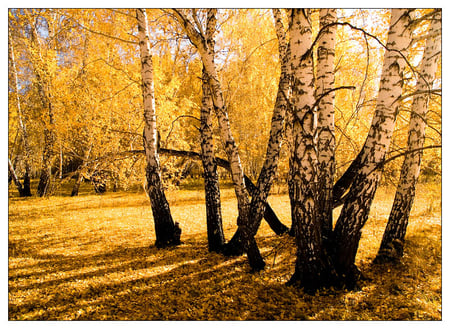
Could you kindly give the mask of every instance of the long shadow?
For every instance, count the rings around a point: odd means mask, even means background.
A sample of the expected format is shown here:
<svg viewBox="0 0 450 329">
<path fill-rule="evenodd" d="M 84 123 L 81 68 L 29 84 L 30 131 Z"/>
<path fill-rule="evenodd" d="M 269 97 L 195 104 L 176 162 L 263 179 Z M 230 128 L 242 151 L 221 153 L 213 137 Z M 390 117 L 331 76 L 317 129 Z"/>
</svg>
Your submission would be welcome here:
<svg viewBox="0 0 450 329">
<path fill-rule="evenodd" d="M 67 256 L 57 255 L 27 254 L 37 260 L 37 264 L 28 268 L 29 274 L 15 274 L 16 268 L 10 270 L 10 293 L 9 320 L 27 319 L 40 320 L 58 320 L 65 319 L 88 320 L 293 320 L 317 319 L 330 320 L 348 319 L 353 320 L 366 319 L 416 319 L 425 311 L 416 295 L 411 295 L 410 285 L 419 283 L 426 278 L 409 269 L 426 260 L 438 245 L 431 246 L 423 253 L 415 253 L 415 248 L 429 244 L 420 236 L 409 236 L 406 251 L 417 258 L 410 258 L 402 264 L 389 267 L 389 275 L 386 267 L 366 266 L 362 269 L 369 279 L 362 283 L 362 290 L 358 292 L 336 291 L 329 290 L 320 292 L 315 296 L 305 295 L 301 290 L 283 285 L 292 274 L 295 257 L 295 245 L 289 236 L 274 236 L 257 239 L 268 267 L 262 273 L 251 273 L 245 257 L 230 258 L 207 251 L 206 241 L 198 236 L 187 239 L 182 246 L 166 249 L 158 249 L 154 247 L 122 247 L 92 255 Z M 36 295 L 25 302 L 11 302 L 11 296 Z M 33 283 L 19 284 L 28 276 L 35 276 Z M 29 246 L 29 252 L 33 252 L 35 246 Z"/>
</svg>

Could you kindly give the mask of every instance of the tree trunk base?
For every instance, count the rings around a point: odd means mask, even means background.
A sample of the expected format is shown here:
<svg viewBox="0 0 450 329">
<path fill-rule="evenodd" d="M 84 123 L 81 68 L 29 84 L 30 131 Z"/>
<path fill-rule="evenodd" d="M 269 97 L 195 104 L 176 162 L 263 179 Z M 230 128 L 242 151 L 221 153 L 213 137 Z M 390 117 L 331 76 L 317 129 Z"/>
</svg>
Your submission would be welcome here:
<svg viewBox="0 0 450 329">
<path fill-rule="evenodd" d="M 325 272 L 317 273 L 310 272 L 301 274 L 296 270 L 293 275 L 290 279 L 285 285 L 289 286 L 301 288 L 305 291 L 304 292 L 310 295 L 314 295 L 317 291 L 323 288 L 328 288 L 334 285 L 334 280 L 330 280 L 330 274 L 326 274 Z"/>
<path fill-rule="evenodd" d="M 341 287 L 352 291 L 357 291 L 361 289 L 358 283 L 361 279 L 365 279 L 361 272 L 356 265 L 352 264 L 350 268 L 345 270 L 346 271 L 338 271 L 339 278 L 338 280 Z"/>
<path fill-rule="evenodd" d="M 252 272 L 258 272 L 262 270 L 264 270 L 266 264 L 261 255 L 255 239 L 253 238 L 252 238 L 247 250 L 247 255 L 250 267 Z"/>
<path fill-rule="evenodd" d="M 244 247 L 241 238 L 241 232 L 239 228 L 238 228 L 231 240 L 222 247 L 221 253 L 225 256 L 240 256 L 244 254 Z"/>
<path fill-rule="evenodd" d="M 155 245 L 158 249 L 160 249 L 173 246 L 177 246 L 181 244 L 181 239 L 180 241 L 181 233 L 181 229 L 178 222 L 175 222 L 175 224 L 173 230 L 170 234 L 168 233 L 156 240 Z"/>
<path fill-rule="evenodd" d="M 404 244 L 401 240 L 397 239 L 396 239 L 389 243 L 385 246 L 381 246 L 376 257 L 373 261 L 374 264 L 378 264 L 397 263 L 399 262 L 403 255 L 404 249 Z"/>
<path fill-rule="evenodd" d="M 29 177 L 28 173 L 25 173 L 23 186 L 22 195 L 20 195 L 24 197 L 28 197 L 32 196 L 31 189 L 30 177 Z"/>
</svg>

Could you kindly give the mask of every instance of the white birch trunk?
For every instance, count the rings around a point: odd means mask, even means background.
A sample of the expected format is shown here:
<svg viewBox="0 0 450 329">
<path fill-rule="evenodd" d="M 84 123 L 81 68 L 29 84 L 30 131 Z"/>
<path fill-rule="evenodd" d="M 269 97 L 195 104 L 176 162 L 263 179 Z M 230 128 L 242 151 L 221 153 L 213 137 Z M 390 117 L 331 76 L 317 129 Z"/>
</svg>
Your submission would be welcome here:
<svg viewBox="0 0 450 329">
<path fill-rule="evenodd" d="M 225 241 L 223 230 L 222 219 L 220 194 L 219 179 L 217 168 L 217 163 L 214 152 L 212 115 L 213 103 L 208 81 L 208 76 L 203 69 L 202 80 L 202 105 L 200 111 L 201 127 L 200 125 L 201 145 L 201 158 L 204 171 L 205 199 L 207 222 L 207 230 L 209 251 L 221 252 Z M 208 9 L 205 37 L 208 47 L 214 48 L 214 36 L 216 20 L 215 13 L 216 9 Z"/>
<path fill-rule="evenodd" d="M 414 201 L 416 184 L 419 176 L 425 138 L 425 131 L 427 124 L 426 119 L 430 95 L 426 93 L 418 93 L 413 99 L 411 116 L 409 125 L 407 151 L 408 152 L 405 156 L 401 171 L 400 179 L 386 229 L 382 241 L 377 257 L 377 262 L 390 261 L 397 261 L 403 254 L 403 248 L 409 216 Z M 433 20 L 430 27 L 421 64 L 420 72 L 420 76 L 417 83 L 416 90 L 420 92 L 430 90 L 438 67 L 441 49 L 441 11 L 438 11 Z"/>
<path fill-rule="evenodd" d="M 164 193 L 160 173 L 160 167 L 158 151 L 157 147 L 158 143 L 158 137 L 154 94 L 152 56 L 150 52 L 148 31 L 147 27 L 148 23 L 145 9 L 137 9 L 136 14 L 138 25 L 138 33 L 141 63 L 142 87 L 144 114 L 144 130 L 143 134 L 144 140 L 144 146 L 147 164 L 146 171 L 147 184 L 146 188 L 151 202 L 152 211 L 155 224 L 156 242 L 156 247 L 162 247 L 180 244 L 180 237 L 181 231 L 177 223 L 174 223 L 171 215 L 169 206 Z"/>
<path fill-rule="evenodd" d="M 252 198 L 250 206 L 250 212 L 249 225 L 243 227 L 243 236 L 244 244 L 247 250 L 250 246 L 257 248 L 254 238 L 264 215 L 267 200 L 277 168 L 282 139 L 283 139 L 283 132 L 285 116 L 288 105 L 289 83 L 289 78 L 288 65 L 289 59 L 287 55 L 288 48 L 280 10 L 274 8 L 273 13 L 275 21 L 275 25 L 279 46 L 279 55 L 281 66 L 281 73 L 278 88 L 277 96 L 272 117 L 269 141 L 267 146 L 265 160 L 258 179 L 256 192 L 252 193 Z M 258 270 L 264 268 L 264 262 L 260 256 L 259 251 L 255 249 L 247 253 L 251 265 L 254 270 Z"/>
<path fill-rule="evenodd" d="M 36 28 L 35 21 L 27 11 L 26 13 L 31 32 L 30 53 L 30 58 L 33 66 L 33 70 L 37 81 L 36 85 L 42 105 L 42 109 L 44 114 L 43 131 L 44 139 L 44 144 L 40 177 L 37 189 L 37 193 L 41 197 L 48 194 L 51 181 L 51 168 L 53 160 L 55 139 L 54 116 L 51 92 L 51 75 L 46 61 L 42 55 L 42 48 Z M 54 31 L 49 26 L 49 39 L 53 38 Z"/>
<path fill-rule="evenodd" d="M 297 245 L 297 256 L 295 268 L 295 272 L 290 281 L 291 285 L 298 282 L 307 291 L 315 291 L 318 287 L 323 286 L 328 279 L 329 272 L 324 261 L 321 233 L 321 226 L 318 220 L 316 204 L 317 198 L 317 179 L 318 161 L 316 140 L 317 124 L 317 115 L 315 107 L 314 84 L 313 52 L 311 51 L 312 41 L 312 32 L 306 9 L 293 9 L 291 13 L 290 32 L 291 68 L 293 76 L 291 101 L 293 108 L 293 151 L 291 155 L 292 173 L 291 181 L 293 198 L 292 205 L 293 222 Z"/>
<path fill-rule="evenodd" d="M 233 182 L 238 203 L 239 215 L 239 222 L 247 223 L 248 219 L 249 198 L 246 189 L 243 169 L 241 163 L 237 146 L 231 131 L 227 109 L 223 98 L 222 91 L 214 60 L 214 51 L 213 47 L 209 47 L 204 36 L 196 30 L 192 24 L 181 11 L 174 10 L 174 14 L 182 25 L 188 37 L 197 50 L 202 60 L 206 74 L 208 75 L 214 107 L 220 131 L 221 137 L 225 145 L 225 150 L 230 163 L 232 180 Z"/>
<path fill-rule="evenodd" d="M 317 66 L 316 95 L 321 98 L 318 105 L 318 120 L 317 135 L 319 172 L 318 173 L 318 214 L 322 227 L 322 237 L 327 240 L 332 230 L 332 219 L 333 203 L 332 194 L 335 170 L 335 137 L 334 114 L 334 92 L 330 92 L 334 87 L 334 65 L 336 25 L 325 27 L 328 25 L 336 22 L 336 9 L 320 9 L 320 30 L 324 29 L 323 36 L 320 38 L 317 50 Z"/>
</svg>

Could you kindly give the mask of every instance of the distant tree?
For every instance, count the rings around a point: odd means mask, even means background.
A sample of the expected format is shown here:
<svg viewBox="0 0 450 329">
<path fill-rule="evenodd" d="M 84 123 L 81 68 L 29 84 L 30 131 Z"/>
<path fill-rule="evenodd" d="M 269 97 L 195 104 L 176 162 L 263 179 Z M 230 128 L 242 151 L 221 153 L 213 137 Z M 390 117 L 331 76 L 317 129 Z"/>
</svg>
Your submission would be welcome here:
<svg viewBox="0 0 450 329">
<path fill-rule="evenodd" d="M 21 136 L 21 140 L 23 145 L 23 154 L 24 168 L 25 170 L 23 180 L 23 184 L 18 185 L 19 191 L 19 195 L 24 197 L 33 195 L 31 193 L 30 174 L 31 176 L 31 151 L 29 143 L 29 138 L 22 109 L 21 102 L 19 95 L 19 84 L 17 74 L 16 64 L 14 52 L 13 40 L 11 36 L 11 27 L 9 27 L 8 35 L 9 39 L 8 41 L 9 47 L 9 58 L 11 69 L 10 71 L 13 77 L 12 82 L 12 88 L 15 95 L 19 128 Z M 20 183 L 16 175 L 13 167 L 9 160 L 10 171 L 14 172 L 13 176 L 17 178 L 17 182 Z M 13 180 L 16 182 L 16 179 Z"/>
<path fill-rule="evenodd" d="M 429 98 L 440 56 L 441 48 L 441 10 L 437 10 L 435 15 L 432 19 L 427 39 L 419 73 L 416 89 L 417 93 L 414 97 L 412 105 L 408 134 L 407 150 L 403 163 L 394 201 L 384 235 L 375 262 L 380 263 L 393 261 L 397 261 L 402 257 L 403 253 L 406 231 L 410 212 L 415 198 L 416 186 L 419 176 L 425 138 L 425 129 L 427 125 L 427 117 Z"/>
<path fill-rule="evenodd" d="M 161 179 L 159 156 L 157 148 L 158 141 L 157 134 L 156 112 L 154 94 L 152 57 L 149 46 L 148 23 L 147 17 L 145 9 L 136 9 L 136 15 L 138 26 L 138 34 L 141 64 L 142 84 L 142 90 L 144 109 L 144 148 L 147 162 L 146 171 L 147 184 L 146 187 L 151 203 L 155 226 L 156 238 L 156 247 L 163 247 L 180 244 L 180 240 L 181 230 L 178 223 L 174 222 L 172 218 L 168 202 L 165 196 Z"/>
<path fill-rule="evenodd" d="M 54 51 L 51 46 L 55 41 L 55 32 L 51 20 L 56 18 L 51 16 L 46 17 L 48 38 L 50 40 L 48 49 L 46 48 L 47 44 L 42 41 L 38 32 L 38 28 L 41 17 L 32 10 L 25 10 L 26 23 L 30 34 L 29 50 L 29 54 L 34 74 L 36 78 L 35 84 L 37 89 L 42 108 L 43 122 L 44 129 L 43 130 L 44 140 L 42 162 L 37 190 L 37 194 L 41 197 L 47 195 L 50 191 L 55 142 L 56 138 L 55 131 L 54 107 L 52 101 L 52 90 L 51 81 L 54 62 L 56 58 Z"/>
</svg>

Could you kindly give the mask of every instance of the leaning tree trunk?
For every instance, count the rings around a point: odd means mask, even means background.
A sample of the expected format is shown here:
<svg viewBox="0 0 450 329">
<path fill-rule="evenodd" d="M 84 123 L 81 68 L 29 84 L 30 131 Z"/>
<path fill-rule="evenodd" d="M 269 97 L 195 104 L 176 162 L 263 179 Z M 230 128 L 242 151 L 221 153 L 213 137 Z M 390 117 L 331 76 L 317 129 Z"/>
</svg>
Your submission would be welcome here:
<svg viewBox="0 0 450 329">
<path fill-rule="evenodd" d="M 271 207 L 267 202 L 265 208 L 264 218 L 268 224 L 275 234 L 280 235 L 288 231 L 288 227 L 283 224 L 278 218 L 274 211 Z M 201 159 L 201 154 L 193 151 L 177 150 L 161 148 L 159 153 L 169 156 L 174 156 L 187 157 L 195 159 Z M 229 161 L 221 158 L 216 157 L 215 160 L 218 166 L 223 168 L 231 172 Z M 256 187 L 248 176 L 244 175 L 245 182 L 249 192 L 251 195 L 256 191 Z M 235 234 L 236 238 L 240 241 L 240 230 L 238 229 Z M 135 153 L 145 153 L 140 150 L 134 150 L 132 151 L 127 151 L 128 154 L 130 152 Z M 240 249 L 240 253 L 236 254 L 232 253 L 234 255 L 242 255 L 242 249 Z"/>
<path fill-rule="evenodd" d="M 156 240 L 156 246 L 159 248 L 174 245 L 179 245 L 181 232 L 178 223 L 174 222 L 171 215 L 169 206 L 164 193 L 161 179 L 159 157 L 157 150 L 157 135 L 155 105 L 154 95 L 153 76 L 152 57 L 150 53 L 148 30 L 148 23 L 145 9 L 137 9 L 136 14 L 138 25 L 138 33 L 141 63 L 142 87 L 144 110 L 144 146 L 147 164 L 146 168 L 147 190 L 150 199 L 155 226 Z"/>
<path fill-rule="evenodd" d="M 18 89 L 19 84 L 17 75 L 17 71 L 15 61 L 14 49 L 13 45 L 10 31 L 8 31 L 9 41 L 9 54 L 11 65 L 11 72 L 14 78 L 13 90 L 16 96 L 17 108 L 18 119 L 19 127 L 21 133 L 24 153 L 23 160 L 24 158 L 24 167 L 25 171 L 23 179 L 23 185 L 20 190 L 20 196 L 26 197 L 27 196 L 31 196 L 31 188 L 30 179 L 31 169 L 30 160 L 31 150 L 29 145 L 29 141 L 28 134 L 24 121 Z"/>
<path fill-rule="evenodd" d="M 210 97 L 206 74 L 203 74 L 203 82 L 202 87 L 203 91 L 201 113 L 201 125 L 200 129 L 201 139 L 201 156 L 204 173 L 206 217 L 207 223 L 208 245 L 210 251 L 220 252 L 225 242 L 222 223 L 221 204 L 220 196 L 219 179 L 217 168 L 217 163 L 215 159 L 212 130 L 212 119 L 211 115 L 212 107 L 212 101 Z"/>
<path fill-rule="evenodd" d="M 241 226 L 242 228 L 244 248 L 247 253 L 249 263 L 252 269 L 256 271 L 264 268 L 265 264 L 258 249 L 255 239 L 256 234 L 265 212 L 267 200 L 277 168 L 283 135 L 284 122 L 288 101 L 287 96 L 289 92 L 288 51 L 288 46 L 286 40 L 285 31 L 283 26 L 281 13 L 279 9 L 274 9 L 273 12 L 279 47 L 279 54 L 281 65 L 281 74 L 279 82 L 277 96 L 273 112 L 271 126 L 269 141 L 267 147 L 265 161 L 258 178 L 256 191 L 252 195 L 250 207 L 250 216 L 248 225 Z"/>
<path fill-rule="evenodd" d="M 181 10 L 173 10 L 174 15 L 183 27 L 192 44 L 196 47 L 203 63 L 205 71 L 208 76 L 208 80 L 211 91 L 211 94 L 222 140 L 225 146 L 225 152 L 230 163 L 231 175 L 234 187 L 238 205 L 238 225 L 248 222 L 249 198 L 246 188 L 244 174 L 237 146 L 231 131 L 227 108 L 223 98 L 222 91 L 214 60 L 215 51 L 213 47 L 209 46 L 202 32 L 198 32 L 192 23 Z M 240 239 L 232 239 L 234 245 L 227 244 L 227 248 L 238 249 L 243 249 Z M 208 15 L 215 15 L 217 9 L 211 9 Z"/>
<path fill-rule="evenodd" d="M 317 51 L 316 98 L 320 98 L 318 105 L 317 138 L 318 156 L 318 199 L 317 206 L 319 219 L 322 227 L 321 231 L 324 244 L 328 245 L 333 223 L 332 221 L 333 203 L 332 197 L 335 169 L 335 137 L 334 114 L 334 92 L 332 92 L 334 85 L 334 62 L 336 25 L 328 25 L 336 22 L 336 9 L 320 9 L 320 30 L 324 32 L 319 41 Z"/>
<path fill-rule="evenodd" d="M 411 21 L 410 10 L 402 9 L 392 9 L 391 22 L 383 65 L 379 93 L 375 113 L 369 133 L 362 151 L 361 160 L 362 165 L 356 175 L 350 188 L 349 196 L 342 209 L 334 230 L 335 245 L 334 260 L 335 269 L 344 280 L 347 287 L 353 288 L 359 277 L 359 271 L 354 263 L 361 235 L 361 231 L 368 218 L 370 209 L 381 175 L 380 170 L 389 146 L 400 104 L 399 100 L 402 92 L 403 78 L 403 72 L 406 65 L 404 55 L 411 40 L 411 33 L 409 27 Z"/>
<path fill-rule="evenodd" d="M 426 93 L 418 93 L 413 99 L 411 116 L 409 126 L 407 149 L 401 171 L 400 179 L 386 229 L 375 262 L 380 263 L 394 261 L 398 261 L 403 256 L 403 248 L 409 216 L 413 204 L 417 181 L 419 176 L 425 138 L 426 120 L 429 99 L 430 95 Z M 430 91 L 438 65 L 441 48 L 441 12 L 439 9 L 431 24 L 426 43 L 420 71 L 420 75 L 416 88 L 418 92 L 426 91 Z"/>
<path fill-rule="evenodd" d="M 308 291 L 314 291 L 319 287 L 324 286 L 330 281 L 329 276 L 330 271 L 325 260 L 321 234 L 321 226 L 317 212 L 316 202 L 317 198 L 317 178 L 318 162 L 316 140 L 317 129 L 314 90 L 314 74 L 313 61 L 311 48 L 312 44 L 312 32 L 306 9 L 292 9 L 290 20 L 290 32 L 291 60 L 293 80 L 292 84 L 293 132 L 294 148 L 291 155 L 293 168 L 291 181 L 293 194 L 293 222 L 295 229 L 297 248 L 297 256 L 294 273 L 289 283 L 298 285 Z"/>
</svg>

